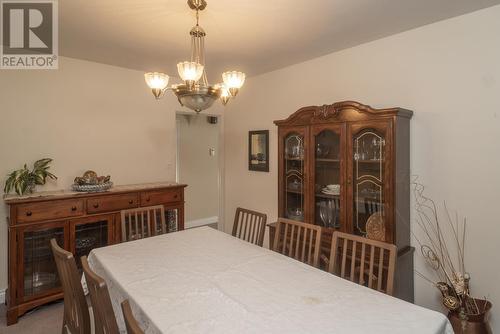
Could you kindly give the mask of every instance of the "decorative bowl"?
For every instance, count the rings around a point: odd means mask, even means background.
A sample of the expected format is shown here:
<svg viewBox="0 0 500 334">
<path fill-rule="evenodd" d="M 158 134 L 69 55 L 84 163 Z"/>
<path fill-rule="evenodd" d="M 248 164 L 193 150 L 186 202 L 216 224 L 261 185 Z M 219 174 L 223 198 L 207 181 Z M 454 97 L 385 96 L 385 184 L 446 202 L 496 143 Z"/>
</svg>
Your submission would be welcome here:
<svg viewBox="0 0 500 334">
<path fill-rule="evenodd" d="M 72 187 L 73 190 L 79 192 L 103 192 L 108 190 L 113 186 L 113 182 L 105 182 L 107 183 L 99 184 L 93 184 L 95 185 L 87 184 L 80 185 L 78 184 L 73 184 Z"/>
</svg>

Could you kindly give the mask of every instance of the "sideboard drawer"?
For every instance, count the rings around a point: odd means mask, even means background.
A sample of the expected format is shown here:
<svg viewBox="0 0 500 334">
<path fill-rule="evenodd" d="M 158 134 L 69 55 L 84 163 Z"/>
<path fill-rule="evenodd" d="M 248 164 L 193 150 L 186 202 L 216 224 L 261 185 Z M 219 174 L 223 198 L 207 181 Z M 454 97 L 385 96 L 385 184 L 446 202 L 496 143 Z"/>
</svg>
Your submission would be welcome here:
<svg viewBox="0 0 500 334">
<path fill-rule="evenodd" d="M 153 191 L 143 192 L 140 194 L 141 198 L 141 206 L 146 206 L 157 205 L 172 202 L 178 202 L 183 200 L 182 191 L 183 190 L 175 189 L 173 190 Z"/>
<path fill-rule="evenodd" d="M 84 203 L 83 199 L 73 199 L 69 200 L 61 200 L 45 202 L 36 202 L 17 206 L 17 221 L 21 223 L 49 220 L 53 220 L 62 218 L 80 216 L 84 214 Z"/>
<path fill-rule="evenodd" d="M 96 213 L 118 211 L 126 209 L 138 207 L 138 198 L 136 193 L 132 193 L 130 194 L 126 194 L 107 196 L 98 197 L 87 200 L 87 213 Z"/>
</svg>

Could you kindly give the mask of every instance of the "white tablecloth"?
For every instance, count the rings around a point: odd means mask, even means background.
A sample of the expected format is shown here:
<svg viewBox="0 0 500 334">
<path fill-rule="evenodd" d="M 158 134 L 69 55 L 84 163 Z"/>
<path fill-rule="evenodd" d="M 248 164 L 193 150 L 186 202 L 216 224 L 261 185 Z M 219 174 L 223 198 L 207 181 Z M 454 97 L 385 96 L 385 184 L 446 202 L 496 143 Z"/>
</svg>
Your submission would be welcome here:
<svg viewBox="0 0 500 334">
<path fill-rule="evenodd" d="M 89 256 L 89 261 L 92 268 L 107 281 L 120 327 L 124 328 L 119 302 L 126 298 L 130 300 L 134 314 L 147 333 L 351 333 L 411 333 L 426 334 L 453 333 L 450 324 L 444 315 L 400 300 L 352 283 L 269 250 L 250 244 L 208 227 L 203 227 L 93 250 Z"/>
</svg>

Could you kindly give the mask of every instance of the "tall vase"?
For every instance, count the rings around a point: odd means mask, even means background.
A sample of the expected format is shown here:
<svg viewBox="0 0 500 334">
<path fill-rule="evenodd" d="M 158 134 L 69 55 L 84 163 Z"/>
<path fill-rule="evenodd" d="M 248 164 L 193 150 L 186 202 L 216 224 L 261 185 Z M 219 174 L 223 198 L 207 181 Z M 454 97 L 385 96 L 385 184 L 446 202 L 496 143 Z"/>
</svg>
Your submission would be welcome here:
<svg viewBox="0 0 500 334">
<path fill-rule="evenodd" d="M 450 311 L 448 314 L 448 318 L 454 330 L 455 334 L 492 334 L 492 330 L 489 324 L 488 319 L 488 313 L 492 306 L 492 304 L 488 301 L 479 299 L 475 299 L 475 300 L 481 311 L 478 315 L 469 315 L 466 320 L 462 320 L 458 312 L 454 311 Z"/>
</svg>

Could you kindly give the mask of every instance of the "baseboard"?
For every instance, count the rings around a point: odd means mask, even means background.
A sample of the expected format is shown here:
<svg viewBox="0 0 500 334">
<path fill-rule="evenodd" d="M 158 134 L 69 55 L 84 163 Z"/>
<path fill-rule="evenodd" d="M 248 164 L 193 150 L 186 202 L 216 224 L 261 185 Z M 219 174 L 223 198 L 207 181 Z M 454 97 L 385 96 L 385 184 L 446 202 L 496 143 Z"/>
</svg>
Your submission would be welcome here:
<svg viewBox="0 0 500 334">
<path fill-rule="evenodd" d="M 185 228 L 187 229 L 211 224 L 216 223 L 218 222 L 219 218 L 218 216 L 215 216 L 211 217 L 194 220 L 188 221 L 185 224 Z"/>
<path fill-rule="evenodd" d="M 2 290 L 0 290 L 0 304 L 4 304 L 5 302 L 5 296 L 6 290 L 4 289 Z"/>
</svg>

